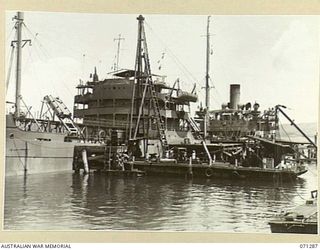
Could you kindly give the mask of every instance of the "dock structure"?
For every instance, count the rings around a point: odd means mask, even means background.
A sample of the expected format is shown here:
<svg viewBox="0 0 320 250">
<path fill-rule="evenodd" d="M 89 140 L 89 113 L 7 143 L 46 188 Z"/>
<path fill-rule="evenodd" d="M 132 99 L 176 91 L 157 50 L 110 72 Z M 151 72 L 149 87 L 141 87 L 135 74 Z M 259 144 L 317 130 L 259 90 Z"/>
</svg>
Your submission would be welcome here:
<svg viewBox="0 0 320 250">
<path fill-rule="evenodd" d="M 86 145 L 82 146 L 74 146 L 73 169 L 76 172 L 80 172 L 82 169 L 84 173 L 88 173 L 91 171 L 101 172 L 109 175 L 124 176 L 140 176 L 144 175 L 144 171 L 138 170 L 129 165 L 125 165 L 128 159 L 128 156 L 125 152 L 125 147 L 120 146 L 104 145 Z"/>
</svg>

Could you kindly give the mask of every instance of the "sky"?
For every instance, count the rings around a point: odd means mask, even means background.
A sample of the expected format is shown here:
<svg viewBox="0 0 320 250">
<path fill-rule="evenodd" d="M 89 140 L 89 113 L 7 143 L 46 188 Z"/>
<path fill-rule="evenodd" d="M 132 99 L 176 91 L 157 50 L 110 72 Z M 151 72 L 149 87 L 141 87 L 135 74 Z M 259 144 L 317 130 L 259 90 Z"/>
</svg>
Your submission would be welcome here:
<svg viewBox="0 0 320 250">
<path fill-rule="evenodd" d="M 319 76 L 319 44 L 320 16 L 252 16 L 212 15 L 210 25 L 210 41 L 212 53 L 210 59 L 211 109 L 219 109 L 221 104 L 229 102 L 229 85 L 235 83 L 241 84 L 241 103 L 258 102 L 262 110 L 280 104 L 287 106 L 286 112 L 297 122 L 317 122 L 318 116 Z M 73 108 L 73 100 L 79 80 L 87 81 L 96 65 L 100 79 L 107 77 L 107 73 L 112 71 L 117 50 L 116 38 L 120 35 L 126 39 L 121 42 L 119 64 L 120 68 L 134 69 L 137 34 L 137 15 L 33 12 L 24 12 L 24 19 L 23 39 L 32 39 L 32 46 L 23 47 L 22 96 L 28 106 L 32 106 L 32 112 L 39 110 L 44 96 L 48 94 L 60 97 L 72 112 Z M 204 104 L 204 93 L 206 61 L 206 34 L 207 16 L 165 15 L 145 15 L 145 28 L 152 71 L 153 73 L 167 76 L 167 81 L 171 86 L 178 77 L 182 88 L 190 92 L 196 82 L 199 101 Z M 10 41 L 14 39 L 13 20 L 14 12 L 6 12 L 6 70 L 9 66 Z M 14 101 L 14 74 L 12 74 L 7 94 L 7 101 Z M 198 102 L 191 107 L 193 111 L 199 106 Z"/>
</svg>

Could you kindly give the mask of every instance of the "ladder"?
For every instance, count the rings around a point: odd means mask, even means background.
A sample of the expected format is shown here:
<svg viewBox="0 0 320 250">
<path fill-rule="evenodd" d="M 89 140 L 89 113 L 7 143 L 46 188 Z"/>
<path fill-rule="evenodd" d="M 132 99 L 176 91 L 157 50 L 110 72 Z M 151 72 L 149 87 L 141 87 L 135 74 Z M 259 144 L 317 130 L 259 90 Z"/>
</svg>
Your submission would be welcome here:
<svg viewBox="0 0 320 250">
<path fill-rule="evenodd" d="M 165 123 L 161 116 L 160 109 L 154 84 L 152 78 L 150 63 L 149 59 L 148 50 L 145 33 L 144 24 L 144 18 L 141 14 L 137 19 L 139 20 L 138 31 L 138 39 L 136 59 L 135 72 L 135 83 L 139 87 L 145 84 L 145 85 L 136 124 L 136 126 L 133 139 L 136 139 L 136 135 L 139 128 L 140 118 L 143 111 L 143 107 L 147 90 L 150 90 L 150 100 L 152 104 L 159 134 L 159 138 L 162 148 L 162 153 L 166 154 L 169 150 L 168 140 L 167 142 Z M 132 123 L 133 112 L 131 110 L 131 121 Z M 131 136 L 131 128 L 130 130 L 130 138 Z M 133 90 L 133 97 L 135 92 Z M 134 104 L 132 103 L 132 109 Z"/>
<path fill-rule="evenodd" d="M 74 122 L 72 118 L 72 114 L 63 102 L 57 97 L 55 98 L 50 95 L 48 95 L 44 97 L 45 101 L 53 111 L 54 113 L 67 130 L 70 135 L 79 136 L 81 133 L 79 129 Z"/>
<path fill-rule="evenodd" d="M 151 98 L 153 103 L 154 111 L 157 122 L 157 126 L 162 147 L 165 153 L 166 152 L 170 149 L 169 148 L 168 141 L 167 140 L 165 130 L 165 123 L 162 117 L 161 116 L 159 104 L 157 98 L 155 89 L 152 81 L 150 82 L 150 86 Z"/>
<path fill-rule="evenodd" d="M 150 88 L 151 98 L 153 106 L 154 114 L 156 118 L 157 122 L 157 126 L 159 133 L 159 137 L 163 150 L 163 152 L 168 152 L 169 150 L 169 145 L 167 140 L 166 133 L 165 123 L 162 116 L 161 115 L 160 109 L 156 93 L 155 87 L 153 83 L 152 78 L 150 64 L 148 53 L 145 53 L 143 57 L 144 57 L 146 67 L 147 71 L 147 84 L 149 84 Z M 147 52 L 147 48 L 146 39 L 144 39 L 144 47 Z"/>
<path fill-rule="evenodd" d="M 190 125 L 195 132 L 200 132 L 200 128 L 199 127 L 192 117 L 189 117 L 187 121 L 188 121 Z"/>
</svg>

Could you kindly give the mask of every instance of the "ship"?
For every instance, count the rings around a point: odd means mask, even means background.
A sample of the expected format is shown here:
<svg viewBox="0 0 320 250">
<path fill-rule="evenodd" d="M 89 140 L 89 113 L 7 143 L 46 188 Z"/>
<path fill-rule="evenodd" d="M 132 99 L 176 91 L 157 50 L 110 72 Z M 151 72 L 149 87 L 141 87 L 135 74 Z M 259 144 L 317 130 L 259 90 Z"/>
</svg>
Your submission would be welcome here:
<svg viewBox="0 0 320 250">
<path fill-rule="evenodd" d="M 316 160 L 316 156 L 317 148 L 316 141 L 311 140 L 302 129 L 298 126 L 294 120 L 289 117 L 285 111 L 286 107 L 283 105 L 277 104 L 265 110 L 260 110 L 260 104 L 255 101 L 254 103 L 248 102 L 241 104 L 240 99 L 241 85 L 237 83 L 230 84 L 230 95 L 229 102 L 222 103 L 220 109 L 214 110 L 210 109 L 210 91 L 211 87 L 209 83 L 211 79 L 209 72 L 210 66 L 210 16 L 208 16 L 207 23 L 206 55 L 205 96 L 205 105 L 203 108 L 201 103 L 199 108 L 195 113 L 194 121 L 199 129 L 197 132 L 206 142 L 212 145 L 217 144 L 227 145 L 229 144 L 238 145 L 257 144 L 254 150 L 260 157 L 262 161 L 256 161 L 257 166 L 263 165 L 264 157 L 270 157 L 274 159 L 275 166 L 280 163 L 279 155 L 276 151 L 272 152 L 269 150 L 262 150 L 262 148 L 276 149 L 277 147 L 291 149 L 281 155 L 283 162 L 287 161 L 306 162 L 312 162 Z M 279 126 L 279 122 L 282 117 L 286 119 L 306 140 L 306 142 L 301 142 L 290 140 L 288 141 L 281 139 Z M 232 153 L 239 153 L 237 147 Z"/>
<path fill-rule="evenodd" d="M 316 142 L 312 141 L 295 122 L 295 121 L 288 116 L 284 110 L 286 107 L 283 105 L 277 104 L 265 110 L 260 110 L 260 104 L 256 102 L 247 102 L 243 105 L 240 101 L 241 84 L 237 83 L 230 84 L 230 95 L 229 102 L 222 103 L 220 109 L 212 110 L 210 107 L 210 89 L 213 87 L 209 85 L 212 80 L 210 74 L 210 55 L 213 53 L 210 50 L 210 17 L 209 15 L 207 20 L 206 51 L 206 59 L 205 90 L 205 106 L 203 107 L 201 102 L 199 109 L 195 113 L 194 119 L 200 129 L 199 133 L 208 141 L 212 143 L 217 142 L 238 142 L 247 140 L 250 137 L 266 139 L 275 142 L 290 146 L 294 145 L 299 146 L 308 144 L 309 150 L 308 154 L 313 155 L 313 157 L 307 157 L 315 159 L 316 150 L 317 150 Z M 295 142 L 291 140 L 287 141 L 280 139 L 279 122 L 281 115 L 289 121 L 290 125 L 294 126 L 307 141 L 307 143 Z"/>
<path fill-rule="evenodd" d="M 279 121 L 277 109 L 273 107 L 263 111 L 259 110 L 260 104 L 256 102 L 253 104 L 249 102 L 245 104 L 240 104 L 240 94 L 241 84 L 230 84 L 230 98 L 228 103 L 221 104 L 221 109 L 213 110 L 208 110 L 201 108 L 196 112 L 195 121 L 198 122 L 202 132 L 207 139 L 212 142 L 217 141 L 239 141 L 243 140 L 248 136 L 254 136 L 271 140 L 273 140 L 279 136 Z M 206 114 L 207 116 L 207 122 L 206 126 L 204 124 Z M 207 129 L 204 131 L 205 126 Z"/>
<path fill-rule="evenodd" d="M 63 171 L 71 171 L 73 159 L 74 145 L 82 145 L 86 142 L 80 127 L 74 121 L 70 111 L 59 97 L 54 97 L 51 95 L 46 95 L 42 101 L 42 106 L 39 117 L 34 117 L 26 103 L 24 101 L 21 92 L 22 48 L 28 44 L 32 45 L 30 40 L 22 38 L 22 29 L 24 22 L 24 13 L 18 12 L 14 18 L 15 22 L 16 37 L 17 39 L 11 42 L 11 58 L 16 51 L 16 62 L 15 103 L 7 102 L 8 107 L 13 105 L 14 111 L 6 113 L 6 131 L 5 176 L 32 174 Z M 6 85 L 8 89 L 9 80 L 7 80 Z"/>
<path fill-rule="evenodd" d="M 76 171 L 85 166 L 84 159 L 94 162 L 95 169 L 99 170 L 114 167 L 112 162 L 119 162 L 119 153 L 127 155 L 136 167 L 139 160 L 145 169 L 145 162 L 158 160 L 162 165 L 183 156 L 174 152 L 183 152 L 184 160 L 192 156 L 194 164 L 209 164 L 205 167 L 216 165 L 228 171 L 230 166 L 235 169 L 242 168 L 260 168 L 262 173 L 288 171 L 294 178 L 306 172 L 305 168 L 296 160 L 292 147 L 259 137 L 255 134 L 250 138 L 247 133 L 245 140 L 221 141 L 208 141 L 208 137 L 202 134 L 200 125 L 192 116 L 190 110 L 191 103 L 196 103 L 198 98 L 194 90 L 189 92 L 181 89 L 178 78 L 171 86 L 166 81 L 166 77 L 153 74 L 151 69 L 143 16 L 138 17 L 138 28 L 137 51 L 134 69 L 118 69 L 110 74 L 108 78 L 99 80 L 98 72 L 95 68 L 90 80 L 85 83 L 81 82 L 77 87 L 78 92 L 74 99 L 74 106 L 73 115 L 60 98 L 49 95 L 45 96 L 39 117 L 33 117 L 28 106 L 24 103 L 21 93 L 21 49 L 30 40 L 22 40 L 21 31 L 23 20 L 23 15 L 20 11 L 15 18 L 16 22 L 17 40 L 12 42 L 12 50 L 17 50 L 16 92 L 15 111 L 7 115 L 6 123 L 7 127 L 6 136 L 6 175 L 59 171 L 72 169 Z M 101 143 L 101 149 L 97 151 L 97 145 L 92 145 L 88 142 Z M 82 155 L 83 149 L 87 150 L 89 155 Z M 102 152 L 99 156 L 94 153 L 98 151 Z M 207 121 L 207 111 L 203 119 Z M 288 155 L 293 159 L 283 159 Z M 25 110 L 23 113 L 21 105 L 24 105 Z M 239 174 L 235 176 L 249 176 Z M 83 159 L 78 160 L 81 154 Z M 180 162 L 183 166 L 186 162 Z"/>
<path fill-rule="evenodd" d="M 83 121 L 89 134 L 101 133 L 113 138 L 110 142 L 113 146 L 127 145 L 125 157 L 109 153 L 104 153 L 105 157 L 104 164 L 91 164 L 92 170 L 132 169 L 136 168 L 148 174 L 162 174 L 167 175 L 174 174 L 182 176 L 189 175 L 205 178 L 227 177 L 272 179 L 280 177 L 289 180 L 294 179 L 307 171 L 304 166 L 295 161 L 284 160 L 284 155 L 293 155 L 294 151 L 290 146 L 282 144 L 256 136 L 250 137 L 246 134 L 245 140 L 221 141 L 209 141 L 202 133 L 198 123 L 190 114 L 190 104 L 197 101 L 197 96 L 193 91 L 187 92 L 180 89 L 178 78 L 170 87 L 165 81 L 165 77 L 156 75 L 151 72 L 147 42 L 144 26 L 144 18 L 141 14 L 138 18 L 138 37 L 135 70 L 120 70 L 113 72 L 112 77 L 100 81 L 95 68 L 91 81 L 78 86 L 78 94 L 75 98 L 75 104 L 74 115 Z M 76 171 L 83 167 L 80 157 L 77 157 Z M 126 163 L 121 162 L 121 158 L 126 158 Z"/>
<path fill-rule="evenodd" d="M 317 195 L 317 190 L 311 192 L 311 199 L 306 200 L 305 204 L 299 205 L 299 206 L 289 210 L 281 213 L 276 217 L 269 222 L 270 228 L 272 233 L 285 233 L 308 234 L 318 234 L 318 218 Z"/>
<path fill-rule="evenodd" d="M 180 88 L 179 78 L 172 84 L 167 83 L 165 76 L 157 75 L 151 73 L 145 34 L 143 23 L 145 17 L 139 16 L 139 28 L 135 69 L 119 69 L 110 73 L 106 79 L 100 80 L 97 72 L 95 68 L 90 81 L 85 83 L 81 83 L 77 86 L 78 92 L 74 99 L 74 118 L 80 120 L 84 129 L 84 134 L 91 136 L 97 135 L 104 136 L 109 139 L 108 142 L 114 146 L 119 146 L 123 145 L 128 146 L 128 150 L 133 151 L 135 156 L 145 158 L 153 154 L 162 155 L 162 150 L 172 144 L 195 143 L 202 143 L 193 134 L 191 127 L 196 125 L 189 111 L 191 103 L 195 103 L 198 99 L 197 95 L 192 91 L 189 92 Z"/>
<path fill-rule="evenodd" d="M 195 141 L 189 127 L 196 124 L 189 113 L 190 103 L 197 101 L 197 94 L 180 89 L 179 78 L 171 87 L 166 81 L 165 76 L 152 75 L 154 88 L 150 91 L 146 86 L 146 81 L 151 81 L 141 73 L 141 68 L 149 59 L 141 56 L 135 66 L 135 70 L 121 69 L 111 73 L 109 78 L 100 81 L 96 68 L 91 76 L 91 80 L 85 83 L 81 82 L 77 87 L 78 93 L 74 98 L 74 106 L 73 115 L 60 98 L 48 95 L 43 98 L 40 113 L 37 118 L 33 116 L 30 109 L 24 101 L 21 93 L 22 49 L 27 43 L 31 44 L 31 40 L 26 40 L 21 37 L 24 20 L 23 12 L 18 12 L 14 18 L 17 40 L 11 42 L 12 56 L 16 50 L 16 88 L 15 103 L 7 102 L 8 107 L 13 105 L 14 111 L 6 114 L 6 176 L 13 175 L 30 174 L 71 170 L 74 162 L 75 149 L 81 148 L 85 145 L 92 149 L 96 150 L 96 145 L 91 145 L 92 142 L 113 146 L 112 153 L 119 151 L 127 151 L 129 147 L 134 148 L 137 155 L 144 157 L 150 154 L 158 154 L 162 149 L 158 134 L 159 117 L 165 120 L 166 137 L 169 143 L 180 144 L 187 140 L 190 144 Z M 138 47 L 142 48 L 146 44 L 143 40 L 144 32 L 139 32 Z M 149 144 L 153 144 L 152 151 L 146 151 Z M 157 109 L 149 109 L 156 104 Z M 151 126 L 146 131 L 147 123 Z"/>
</svg>

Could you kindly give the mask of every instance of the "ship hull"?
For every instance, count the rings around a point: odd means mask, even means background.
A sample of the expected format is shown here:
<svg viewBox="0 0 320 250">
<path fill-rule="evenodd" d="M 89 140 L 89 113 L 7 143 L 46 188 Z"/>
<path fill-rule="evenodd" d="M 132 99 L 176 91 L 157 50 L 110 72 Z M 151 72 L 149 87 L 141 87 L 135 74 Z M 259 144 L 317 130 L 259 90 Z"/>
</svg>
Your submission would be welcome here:
<svg viewBox="0 0 320 250">
<path fill-rule="evenodd" d="M 8 176 L 28 174 L 32 174 L 65 171 L 72 171 L 72 166 L 74 146 L 80 144 L 79 142 L 64 142 L 66 134 L 23 131 L 17 128 L 7 128 L 6 133 L 6 147 L 5 170 L 5 175 Z"/>
</svg>

